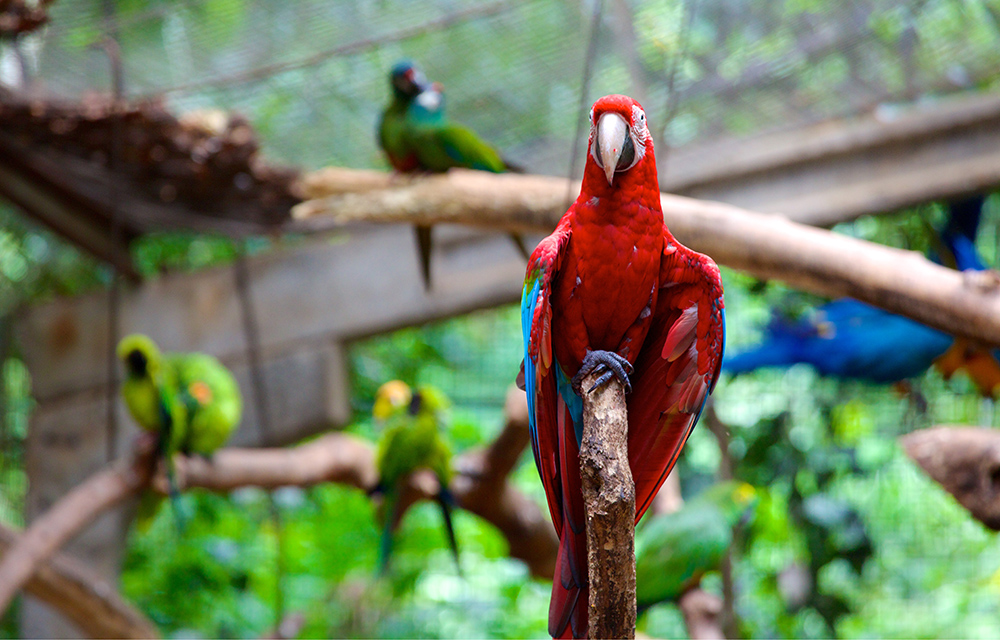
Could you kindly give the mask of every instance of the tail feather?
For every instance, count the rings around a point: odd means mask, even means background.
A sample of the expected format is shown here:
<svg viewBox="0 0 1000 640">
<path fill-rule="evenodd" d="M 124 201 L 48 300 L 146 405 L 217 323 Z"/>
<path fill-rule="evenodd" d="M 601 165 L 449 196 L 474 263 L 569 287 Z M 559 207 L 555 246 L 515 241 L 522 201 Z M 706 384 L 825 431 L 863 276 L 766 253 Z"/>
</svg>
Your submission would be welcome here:
<svg viewBox="0 0 1000 640">
<path fill-rule="evenodd" d="M 392 549 L 393 529 L 399 518 L 399 509 L 401 502 L 395 494 L 385 494 L 385 510 L 384 515 L 385 519 L 380 543 L 378 561 L 378 571 L 379 575 L 384 575 L 387 571 Z"/>
<path fill-rule="evenodd" d="M 432 242 L 432 226 L 416 225 L 414 228 L 418 250 L 422 280 L 426 291 L 430 291 L 431 287 L 431 264 Z"/>
<path fill-rule="evenodd" d="M 549 632 L 554 637 L 563 637 L 566 633 L 575 638 L 586 638 L 588 629 L 589 583 L 585 515 L 580 474 L 579 445 L 570 409 L 560 395 L 557 404 L 557 426 L 559 453 L 562 526 L 558 529 L 560 540 L 549 613 Z"/>
<path fill-rule="evenodd" d="M 452 551 L 458 573 L 461 577 L 462 573 L 459 551 L 453 523 L 451 506 L 452 500 L 450 493 L 447 489 L 442 489 L 439 493 L 436 499 L 441 509 L 450 547 Z"/>
<path fill-rule="evenodd" d="M 173 463 L 173 457 L 168 455 L 165 459 L 168 485 L 168 495 L 176 526 L 178 533 L 181 534 L 185 531 L 188 520 L 187 516 L 183 511 Z"/>
<path fill-rule="evenodd" d="M 587 572 L 586 541 L 585 532 L 577 533 L 567 526 L 562 531 L 556 563 L 549 613 L 549 634 L 554 638 L 587 638 L 589 615 L 589 588 Z"/>
</svg>

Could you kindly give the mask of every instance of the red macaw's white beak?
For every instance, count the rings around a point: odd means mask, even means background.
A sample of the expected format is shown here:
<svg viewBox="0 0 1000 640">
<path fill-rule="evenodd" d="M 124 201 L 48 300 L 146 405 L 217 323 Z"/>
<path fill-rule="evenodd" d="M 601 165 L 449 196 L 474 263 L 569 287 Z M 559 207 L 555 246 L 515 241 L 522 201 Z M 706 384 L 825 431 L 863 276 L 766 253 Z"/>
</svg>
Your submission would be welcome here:
<svg viewBox="0 0 1000 640">
<path fill-rule="evenodd" d="M 629 132 L 627 122 L 618 113 L 610 112 L 602 115 L 597 124 L 596 140 L 598 145 L 598 151 L 609 185 L 613 183 L 613 178 Z"/>
</svg>

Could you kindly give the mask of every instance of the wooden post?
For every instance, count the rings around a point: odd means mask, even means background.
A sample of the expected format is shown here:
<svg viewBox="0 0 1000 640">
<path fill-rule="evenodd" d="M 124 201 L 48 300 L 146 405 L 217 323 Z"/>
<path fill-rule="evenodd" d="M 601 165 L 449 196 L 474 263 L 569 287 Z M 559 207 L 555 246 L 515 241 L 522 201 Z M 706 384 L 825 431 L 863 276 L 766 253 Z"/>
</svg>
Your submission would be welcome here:
<svg viewBox="0 0 1000 640">
<path fill-rule="evenodd" d="M 635 503 L 635 489 L 627 454 L 627 419 L 624 391 L 617 379 L 613 378 L 607 384 L 583 396 L 583 436 L 580 454 L 581 475 L 586 517 L 589 581 L 589 638 L 634 638 L 636 622 L 636 591 L 634 537 Z M 592 374 L 583 379 L 582 387 L 589 390 L 599 377 Z"/>
</svg>

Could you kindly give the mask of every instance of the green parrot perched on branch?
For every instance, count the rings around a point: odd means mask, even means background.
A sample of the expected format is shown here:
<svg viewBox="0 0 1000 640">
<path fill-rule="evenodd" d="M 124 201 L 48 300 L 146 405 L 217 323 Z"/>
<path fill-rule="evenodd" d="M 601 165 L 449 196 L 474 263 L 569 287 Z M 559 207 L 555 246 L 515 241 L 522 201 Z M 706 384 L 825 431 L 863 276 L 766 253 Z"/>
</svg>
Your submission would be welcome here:
<svg viewBox="0 0 1000 640">
<path fill-rule="evenodd" d="M 451 122 L 445 117 L 443 88 L 440 83 L 430 84 L 411 61 L 401 61 L 389 72 L 393 98 L 383 112 L 378 131 L 379 144 L 393 168 L 402 173 L 428 172 L 443 173 L 452 168 L 464 168 L 499 173 L 520 170 L 504 161 L 497 151 L 468 128 Z M 421 263 L 421 271 L 425 288 L 430 289 L 430 257 L 432 246 L 432 231 L 430 226 L 417 225 L 415 229 Z M 509 233 L 510 237 L 526 261 L 530 254 L 519 233 Z"/>
<path fill-rule="evenodd" d="M 697 587 L 705 573 L 718 569 L 732 542 L 733 528 L 756 507 L 757 497 L 754 488 L 746 483 L 729 481 L 716 484 L 686 503 L 677 512 L 655 516 L 637 530 L 635 543 L 636 559 L 637 606 L 641 610 L 663 601 L 675 601 L 688 590 Z"/>
<path fill-rule="evenodd" d="M 161 353 L 156 344 L 145 335 L 133 334 L 120 340 L 117 352 L 126 369 L 126 377 L 122 385 L 121 394 L 132 416 L 141 428 L 158 436 L 157 453 L 164 460 L 172 500 L 177 496 L 172 460 L 174 453 L 209 455 L 225 444 L 239 423 L 242 412 L 242 398 L 235 380 L 229 370 L 214 357 L 199 353 Z M 141 504 L 137 520 L 140 527 L 147 526 L 163 498 L 149 493 Z"/>
<path fill-rule="evenodd" d="M 379 572 L 385 573 L 391 555 L 393 530 L 402 516 L 403 503 L 401 499 L 404 486 L 412 473 L 422 468 L 430 469 L 438 479 L 439 489 L 436 499 L 441 509 L 450 545 L 460 572 L 459 553 L 452 520 L 451 510 L 453 499 L 448 489 L 453 474 L 451 466 L 452 451 L 442 435 L 443 412 L 449 404 L 447 399 L 438 389 L 423 385 L 414 390 L 401 381 L 393 380 L 382 385 L 377 392 L 373 412 L 374 418 L 385 425 L 376 453 L 376 464 L 379 474 L 379 481 L 372 493 L 383 495 L 383 501 L 380 516 L 383 526 L 379 557 Z"/>
</svg>

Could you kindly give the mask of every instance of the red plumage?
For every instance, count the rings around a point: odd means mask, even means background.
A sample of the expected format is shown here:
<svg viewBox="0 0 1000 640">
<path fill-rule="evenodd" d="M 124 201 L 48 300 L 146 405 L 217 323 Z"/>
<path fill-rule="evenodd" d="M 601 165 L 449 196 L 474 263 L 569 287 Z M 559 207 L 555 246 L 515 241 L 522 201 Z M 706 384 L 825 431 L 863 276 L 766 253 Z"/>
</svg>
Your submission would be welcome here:
<svg viewBox="0 0 1000 640">
<path fill-rule="evenodd" d="M 560 542 L 550 610 L 549 631 L 554 636 L 586 637 L 588 596 L 585 524 L 579 472 L 578 443 L 565 379 L 560 393 L 557 368 L 569 379 L 578 373 L 589 351 L 613 352 L 633 365 L 631 393 L 627 396 L 629 460 L 636 486 L 637 522 L 674 464 L 717 377 L 722 358 L 723 333 L 722 290 L 718 269 L 712 260 L 677 243 L 663 223 L 652 142 L 641 106 L 627 96 L 608 96 L 596 102 L 591 113 L 592 126 L 582 190 L 553 233 L 536 248 L 529 263 L 522 303 L 525 328 L 525 367 L 532 410 L 532 445 Z"/>
</svg>

